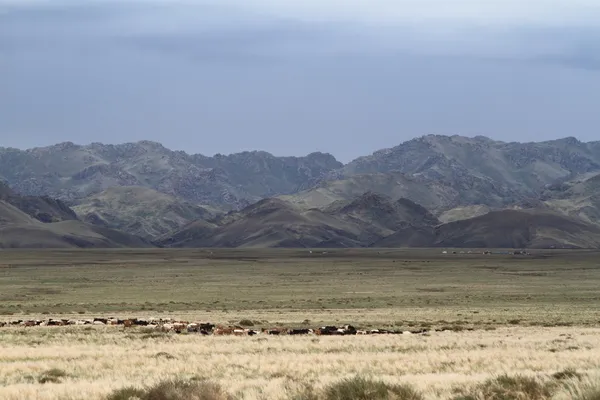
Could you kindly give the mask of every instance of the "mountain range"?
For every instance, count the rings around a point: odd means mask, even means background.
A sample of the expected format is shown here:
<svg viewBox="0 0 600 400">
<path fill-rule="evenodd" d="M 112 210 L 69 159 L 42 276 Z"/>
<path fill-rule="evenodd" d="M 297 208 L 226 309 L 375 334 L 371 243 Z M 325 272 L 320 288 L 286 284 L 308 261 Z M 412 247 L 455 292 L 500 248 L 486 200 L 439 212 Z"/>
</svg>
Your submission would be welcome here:
<svg viewBox="0 0 600 400">
<path fill-rule="evenodd" d="M 583 143 L 572 137 L 537 143 L 504 143 L 480 136 L 475 137 L 427 135 L 343 164 L 329 154 L 313 153 L 303 157 L 278 157 L 259 151 L 209 157 L 170 150 L 157 143 L 145 141 L 118 145 L 93 144 L 81 146 L 70 143 L 26 150 L 0 148 L 0 178 L 6 183 L 2 186 L 0 224 L 5 241 L 10 229 L 33 223 L 53 237 L 57 226 L 77 226 L 76 234 L 108 235 L 117 232 L 127 235 L 127 240 L 107 240 L 106 245 L 149 245 L 181 247 L 479 247 L 599 247 L 598 232 L 600 221 L 600 142 Z M 19 247 L 19 240 L 13 240 L 11 246 Z"/>
</svg>

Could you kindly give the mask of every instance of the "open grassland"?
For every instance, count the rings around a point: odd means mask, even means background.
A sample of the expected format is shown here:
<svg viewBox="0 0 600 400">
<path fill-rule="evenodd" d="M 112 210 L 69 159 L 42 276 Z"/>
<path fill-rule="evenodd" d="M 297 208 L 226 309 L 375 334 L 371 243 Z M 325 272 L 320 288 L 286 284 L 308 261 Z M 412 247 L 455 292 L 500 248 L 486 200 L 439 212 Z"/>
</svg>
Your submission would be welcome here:
<svg viewBox="0 0 600 400">
<path fill-rule="evenodd" d="M 529 256 L 441 254 L 440 250 L 333 250 L 326 253 L 304 250 L 84 250 L 80 251 L 0 251 L 0 318 L 73 315 L 162 316 L 179 316 L 221 322 L 243 318 L 289 323 L 302 321 L 392 324 L 397 322 L 434 323 L 438 321 L 501 324 L 517 320 L 525 324 L 596 324 L 600 319 L 600 310 L 596 310 L 600 297 L 600 252 L 546 252 Z"/>
<path fill-rule="evenodd" d="M 28 399 L 48 400 L 83 399 L 105 399 L 116 390 L 131 386 L 140 388 L 171 379 L 201 382 L 205 379 L 222 386 L 234 399 L 308 399 L 307 388 L 313 388 L 316 394 L 340 380 L 360 376 L 393 385 L 409 385 L 426 399 L 454 399 L 460 394 L 476 393 L 486 380 L 503 375 L 532 378 L 548 390 L 547 396 L 534 398 L 577 398 L 569 392 L 593 382 L 600 383 L 600 328 L 536 327 L 505 327 L 491 331 L 453 332 L 436 332 L 429 335 L 411 335 L 324 337 L 261 336 L 249 337 L 223 337 L 183 334 L 146 335 L 143 329 L 124 330 L 107 327 L 69 327 L 65 328 L 11 328 L 0 331 L 0 398 L 7 400 Z M 527 399 L 531 397 L 497 397 L 504 399 Z"/>
<path fill-rule="evenodd" d="M 600 253 L 584 251 L 547 251 L 525 256 L 458 254 L 441 254 L 441 250 L 332 250 L 328 251 L 290 250 L 89 250 L 81 251 L 0 251 L 0 320 L 47 318 L 86 318 L 98 316 L 174 318 L 230 324 L 249 318 L 258 327 L 297 326 L 350 323 L 362 327 L 401 329 L 445 328 L 425 335 L 325 336 L 280 336 L 224 337 L 154 332 L 142 327 L 126 328 L 122 326 L 0 327 L 0 399 L 77 400 L 105 400 L 117 390 L 131 386 L 141 399 L 283 399 L 288 400 L 403 399 L 600 399 L 587 391 L 600 384 Z M 184 397 L 152 396 L 140 390 L 174 379 L 190 382 L 192 386 L 160 385 L 153 389 L 179 391 Z M 408 385 L 417 392 L 411 397 L 399 385 Z M 368 381 L 353 380 L 336 387 L 342 380 L 359 376 Z M 222 393 L 206 382 L 222 386 Z"/>
</svg>

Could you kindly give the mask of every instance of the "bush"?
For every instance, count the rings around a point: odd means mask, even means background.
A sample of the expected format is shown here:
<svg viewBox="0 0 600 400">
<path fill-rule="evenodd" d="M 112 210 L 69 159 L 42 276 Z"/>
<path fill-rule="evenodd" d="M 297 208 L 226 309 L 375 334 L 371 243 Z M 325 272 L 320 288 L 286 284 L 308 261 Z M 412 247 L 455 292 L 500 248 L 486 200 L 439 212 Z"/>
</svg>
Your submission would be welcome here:
<svg viewBox="0 0 600 400">
<path fill-rule="evenodd" d="M 171 354 L 167 352 L 160 352 L 156 354 L 155 353 L 154 358 L 164 358 L 168 360 L 176 359 L 178 357 L 176 357 Z"/>
<path fill-rule="evenodd" d="M 247 327 L 251 327 L 255 325 L 253 321 L 248 319 L 244 319 L 237 323 L 241 326 Z"/>
<path fill-rule="evenodd" d="M 494 379 L 490 379 L 475 388 L 474 393 L 469 393 L 453 398 L 457 400 L 486 399 L 487 400 L 546 400 L 551 398 L 552 392 L 550 386 L 541 383 L 535 379 L 529 377 L 519 376 L 510 377 L 512 376 L 503 375 Z"/>
<path fill-rule="evenodd" d="M 140 399 L 144 399 L 145 391 L 137 388 L 131 387 L 126 387 L 128 388 L 123 388 L 115 391 L 108 396 L 106 400 L 123 400 Z"/>
<path fill-rule="evenodd" d="M 359 377 L 348 379 L 330 385 L 324 389 L 324 400 L 421 400 L 424 398 L 411 387 L 406 385 L 389 385 L 382 382 L 367 379 Z"/>
<path fill-rule="evenodd" d="M 63 370 L 55 368 L 48 370 L 41 374 L 38 379 L 38 382 L 42 384 L 49 383 L 59 383 L 63 380 L 61 379 L 68 376 L 66 372 Z"/>
<path fill-rule="evenodd" d="M 117 390 L 107 397 L 107 400 L 128 400 L 132 399 L 149 400 L 231 400 L 232 397 L 225 392 L 220 385 L 205 381 L 195 381 L 170 380 L 160 382 L 155 385 L 143 390 L 130 387 Z"/>
<path fill-rule="evenodd" d="M 582 375 L 572 368 L 567 368 L 567 369 L 554 373 L 552 376 L 554 379 L 559 380 L 578 379 L 579 381 L 582 377 Z"/>
</svg>

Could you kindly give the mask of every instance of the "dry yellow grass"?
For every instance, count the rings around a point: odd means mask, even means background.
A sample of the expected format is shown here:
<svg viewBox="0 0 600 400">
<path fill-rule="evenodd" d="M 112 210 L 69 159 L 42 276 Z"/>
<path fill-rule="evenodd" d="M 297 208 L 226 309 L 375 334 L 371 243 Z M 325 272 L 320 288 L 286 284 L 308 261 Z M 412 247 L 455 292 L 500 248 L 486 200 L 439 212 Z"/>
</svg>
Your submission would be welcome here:
<svg viewBox="0 0 600 400">
<path fill-rule="evenodd" d="M 435 332 L 429 336 L 413 335 L 323 337 L 262 336 L 248 337 L 204 337 L 197 335 L 167 335 L 146 339 L 141 331 L 109 327 L 48 327 L 44 328 L 7 328 L 0 332 L 0 398 L 7 400 L 35 399 L 39 400 L 102 399 L 113 390 L 131 385 L 146 385 L 170 378 L 207 378 L 222 385 L 238 399 L 287 399 L 305 383 L 319 388 L 341 379 L 358 375 L 375 378 L 388 383 L 409 383 L 423 393 L 426 399 L 448 399 L 459 389 L 467 388 L 499 374 L 534 376 L 544 381 L 551 379 L 551 374 L 571 368 L 593 380 L 600 376 L 600 328 L 536 327 L 510 327 L 469 332 Z M 60 369 L 67 374 L 60 383 L 39 383 L 37 379 L 50 369 Z"/>
<path fill-rule="evenodd" d="M 306 336 L 205 337 L 195 334 L 145 335 L 143 329 L 89 326 L 18 328 L 0 328 L 0 400 L 103 400 L 112 391 L 131 385 L 142 387 L 168 379 L 208 379 L 221 385 L 238 400 L 288 400 L 305 385 L 320 389 L 347 377 L 366 376 L 392 384 L 408 384 L 421 391 L 426 399 L 450 399 L 458 390 L 484 393 L 475 386 L 501 374 L 531 376 L 542 382 L 553 382 L 552 374 L 571 368 L 583 376 L 582 381 L 570 380 L 553 396 L 558 400 L 572 399 L 590 381 L 600 382 L 600 317 L 597 306 L 600 295 L 600 272 L 597 252 L 541 252 L 530 258 L 508 256 L 444 255 L 438 250 L 333 250 L 325 254 L 304 250 L 153 250 L 21 252 L 3 251 L 0 266 L 0 320 L 63 318 L 89 318 L 99 316 L 176 318 L 217 323 L 236 323 L 245 318 L 258 322 L 255 327 L 300 326 L 308 319 L 310 327 L 350 323 L 359 327 L 406 329 L 450 327 L 458 332 L 433 332 L 430 336 L 410 335 L 326 337 Z"/>
</svg>

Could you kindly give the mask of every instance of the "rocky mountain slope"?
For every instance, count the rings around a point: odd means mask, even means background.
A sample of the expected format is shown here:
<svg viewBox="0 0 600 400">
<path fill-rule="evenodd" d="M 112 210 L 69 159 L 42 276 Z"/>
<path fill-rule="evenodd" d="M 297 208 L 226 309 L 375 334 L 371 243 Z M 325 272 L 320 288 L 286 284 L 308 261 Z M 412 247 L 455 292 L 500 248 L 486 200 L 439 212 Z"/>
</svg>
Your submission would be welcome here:
<svg viewBox="0 0 600 400">
<path fill-rule="evenodd" d="M 369 156 L 358 158 L 334 173 L 336 178 L 354 176 L 358 174 L 386 173 L 398 171 L 413 177 L 419 177 L 429 182 L 444 182 L 460 193 L 462 205 L 480 204 L 495 207 L 501 207 L 532 198 L 537 198 L 546 185 L 570 179 L 576 176 L 594 171 L 600 172 L 600 142 L 584 143 L 572 138 L 533 143 L 506 143 L 479 136 L 474 138 L 451 136 L 428 135 L 408 141 L 396 147 L 379 151 Z"/>
<path fill-rule="evenodd" d="M 439 181 L 428 181 L 399 172 L 360 174 L 338 179 L 321 181 L 314 187 L 292 195 L 284 195 L 278 197 L 305 209 L 316 208 L 326 208 L 333 203 L 341 201 L 345 202 L 350 201 L 366 192 L 373 192 L 393 199 L 406 198 L 424 206 L 431 210 L 445 210 L 461 203 L 461 194 L 450 185 Z"/>
<path fill-rule="evenodd" d="M 192 204 L 149 188 L 123 186 L 110 188 L 100 193 L 89 196 L 72 207 L 82 220 L 92 224 L 120 230 L 134 235 L 146 238 L 150 240 L 172 231 L 178 230 L 192 221 L 209 219 L 216 216 L 216 211 Z"/>
<path fill-rule="evenodd" d="M 0 148 L 0 177 L 23 195 L 46 195 L 66 201 L 78 200 L 103 191 L 112 186 L 142 186 L 195 203 L 211 205 L 229 209 L 244 206 L 266 197 L 295 192 L 309 187 L 326 173 L 344 166 L 329 154 L 314 153 L 304 157 L 277 157 L 265 152 L 246 152 L 227 156 L 219 155 L 208 157 L 201 155 L 190 155 L 180 151 L 172 151 L 157 143 L 143 141 L 118 145 L 107 145 L 96 143 L 82 147 L 69 142 L 48 147 L 23 150 Z"/>
<path fill-rule="evenodd" d="M 64 248 L 87 247 L 152 247 L 151 243 L 135 236 L 118 231 L 97 226 L 90 225 L 78 220 L 74 212 L 59 201 L 55 201 L 46 197 L 20 196 L 5 185 L 0 185 L 0 248 Z"/>
<path fill-rule="evenodd" d="M 600 174 L 588 174 L 578 179 L 550 186 L 541 194 L 541 206 L 557 211 L 569 216 L 576 217 L 591 223 L 600 224 Z"/>
</svg>

